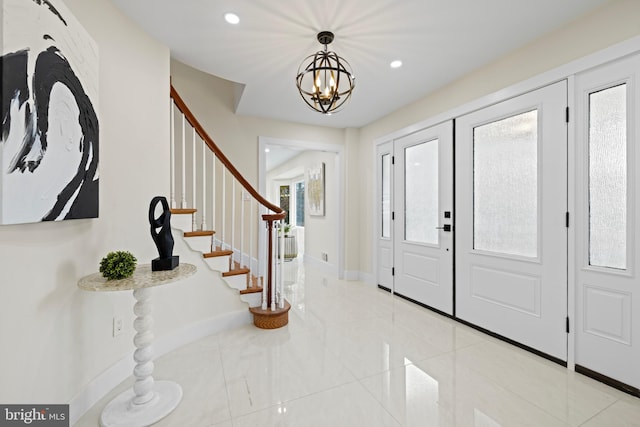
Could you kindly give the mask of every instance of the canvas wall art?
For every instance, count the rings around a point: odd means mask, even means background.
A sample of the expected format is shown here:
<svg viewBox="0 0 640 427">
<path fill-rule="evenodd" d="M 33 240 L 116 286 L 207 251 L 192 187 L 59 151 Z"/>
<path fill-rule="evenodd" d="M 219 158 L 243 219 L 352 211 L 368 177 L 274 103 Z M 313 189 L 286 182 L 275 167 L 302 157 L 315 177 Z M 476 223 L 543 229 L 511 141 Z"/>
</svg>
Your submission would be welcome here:
<svg viewBox="0 0 640 427">
<path fill-rule="evenodd" d="M 12 224 L 82 218 L 98 217 L 99 162 L 99 126 L 96 108 L 98 101 L 98 49 L 94 41 L 60 0 L 2 0 L 2 31 L 0 67 L 2 77 L 0 138 L 0 224 Z"/>
<path fill-rule="evenodd" d="M 309 207 L 308 206 L 310 216 L 325 216 L 325 164 L 322 162 L 308 169 L 308 179 L 307 188 Z"/>
</svg>

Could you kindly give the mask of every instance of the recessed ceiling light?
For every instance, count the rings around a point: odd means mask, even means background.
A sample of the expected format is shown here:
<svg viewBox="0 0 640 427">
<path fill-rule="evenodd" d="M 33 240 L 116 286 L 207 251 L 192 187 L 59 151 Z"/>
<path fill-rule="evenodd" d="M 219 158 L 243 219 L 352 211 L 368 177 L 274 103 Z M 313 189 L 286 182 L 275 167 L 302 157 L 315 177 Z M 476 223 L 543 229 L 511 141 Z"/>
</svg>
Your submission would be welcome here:
<svg viewBox="0 0 640 427">
<path fill-rule="evenodd" d="M 265 153 L 269 153 L 270 151 L 270 149 L 269 148 L 265 148 L 264 152 L 265 150 Z"/>
<path fill-rule="evenodd" d="M 400 68 L 402 65 L 402 61 L 398 60 L 395 60 L 391 62 L 390 65 L 391 68 Z"/>
<path fill-rule="evenodd" d="M 238 24 L 240 21 L 239 16 L 233 13 L 226 13 L 224 16 L 225 20 L 230 24 Z"/>
</svg>

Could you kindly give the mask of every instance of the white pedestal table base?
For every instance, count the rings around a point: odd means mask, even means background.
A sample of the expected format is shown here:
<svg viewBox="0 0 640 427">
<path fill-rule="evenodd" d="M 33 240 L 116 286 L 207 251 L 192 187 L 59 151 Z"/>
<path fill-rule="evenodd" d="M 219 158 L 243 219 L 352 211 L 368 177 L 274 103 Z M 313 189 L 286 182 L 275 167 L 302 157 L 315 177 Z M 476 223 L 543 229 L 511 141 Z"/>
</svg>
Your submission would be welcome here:
<svg viewBox="0 0 640 427">
<path fill-rule="evenodd" d="M 149 402 L 139 405 L 134 404 L 133 401 L 136 395 L 132 388 L 125 391 L 112 400 L 103 410 L 100 420 L 101 427 L 144 427 L 149 426 L 159 421 L 171 413 L 178 405 L 182 399 L 183 393 L 181 386 L 175 382 L 169 381 L 155 381 L 154 397 Z"/>
</svg>

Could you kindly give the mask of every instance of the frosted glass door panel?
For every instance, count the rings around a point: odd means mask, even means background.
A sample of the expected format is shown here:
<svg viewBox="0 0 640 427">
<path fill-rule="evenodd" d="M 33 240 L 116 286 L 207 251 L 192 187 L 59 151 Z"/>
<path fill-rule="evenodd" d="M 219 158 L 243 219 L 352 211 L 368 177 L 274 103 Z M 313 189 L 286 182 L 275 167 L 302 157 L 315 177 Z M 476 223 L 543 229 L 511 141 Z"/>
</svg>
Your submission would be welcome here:
<svg viewBox="0 0 640 427">
<path fill-rule="evenodd" d="M 438 244 L 439 233 L 438 228 L 439 197 L 438 184 L 438 139 L 405 148 L 405 210 L 405 240 L 417 243 Z"/>
<path fill-rule="evenodd" d="M 381 206 L 382 210 L 381 215 L 382 224 L 381 231 L 381 237 L 388 238 L 391 236 L 391 204 L 390 206 L 391 198 L 391 155 L 389 154 L 384 154 L 381 158 L 382 163 L 381 166 L 381 183 L 382 187 L 381 192 Z"/>
<path fill-rule="evenodd" d="M 627 110 L 627 85 L 624 84 L 590 94 L 589 100 L 589 265 L 626 269 L 627 201 L 627 128 L 626 124 Z"/>
<path fill-rule="evenodd" d="M 473 183 L 474 249 L 530 257 L 537 257 L 538 227 L 538 163 L 537 159 L 538 141 L 538 111 L 535 110 L 476 127 L 473 131 Z"/>
</svg>

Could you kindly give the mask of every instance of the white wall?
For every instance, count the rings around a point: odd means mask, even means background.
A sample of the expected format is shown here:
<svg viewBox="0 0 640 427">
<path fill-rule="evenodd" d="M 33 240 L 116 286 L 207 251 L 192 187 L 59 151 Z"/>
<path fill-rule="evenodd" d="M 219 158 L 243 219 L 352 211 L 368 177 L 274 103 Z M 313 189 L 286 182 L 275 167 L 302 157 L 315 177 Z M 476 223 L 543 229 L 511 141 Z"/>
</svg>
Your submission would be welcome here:
<svg viewBox="0 0 640 427">
<path fill-rule="evenodd" d="M 379 120 L 360 129 L 358 166 L 359 170 L 359 193 L 360 201 L 359 232 L 360 256 L 358 265 L 362 276 L 373 277 L 373 223 L 376 214 L 371 208 L 373 204 L 375 176 L 374 164 L 375 142 L 385 136 L 492 93 L 602 49 L 640 34 L 640 0 L 616 0 L 608 3 L 592 12 L 512 53 L 465 76 L 445 87 Z M 348 161 L 347 168 L 353 164 Z"/>
<path fill-rule="evenodd" d="M 97 271 L 100 259 L 109 251 L 121 249 L 130 251 L 144 264 L 158 255 L 149 231 L 148 210 L 151 197 L 168 193 L 169 159 L 169 49 L 147 36 L 129 21 L 107 0 L 67 0 L 66 4 L 98 44 L 100 62 L 99 83 L 100 157 L 100 217 L 96 219 L 4 226 L 0 226 L 0 403 L 67 403 L 84 390 L 92 380 L 133 350 L 132 308 L 134 301 L 130 293 L 93 293 L 79 290 L 76 285 L 79 278 Z M 155 336 L 161 340 L 199 321 L 246 309 L 235 292 L 209 280 L 212 273 L 200 271 L 195 277 L 154 290 Z M 113 315 L 124 317 L 125 329 L 122 335 L 111 338 Z M 198 260 L 183 247 L 178 255 L 187 260 Z"/>
</svg>

